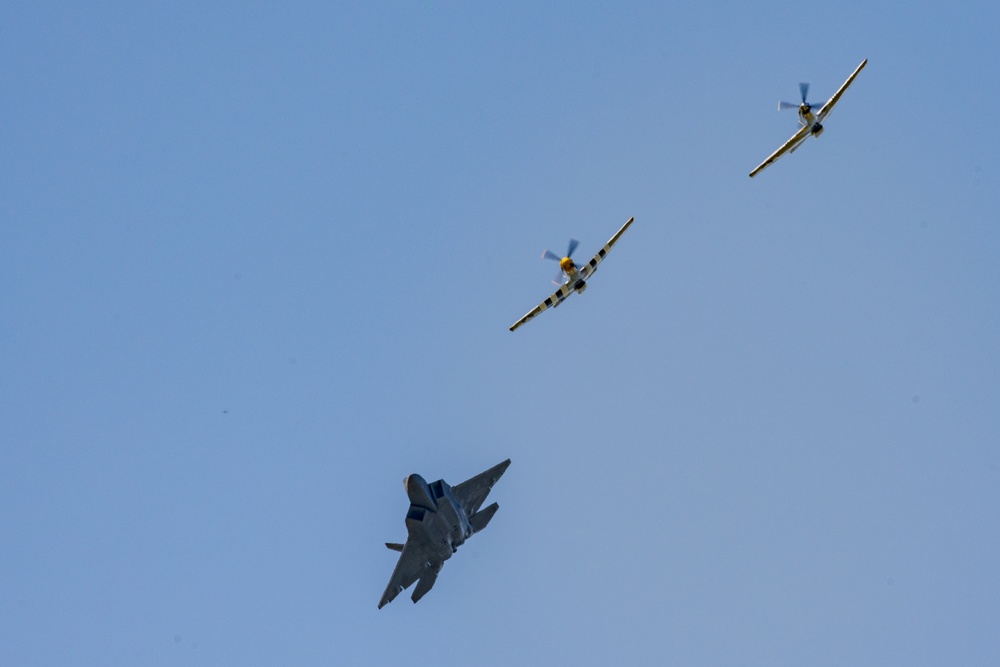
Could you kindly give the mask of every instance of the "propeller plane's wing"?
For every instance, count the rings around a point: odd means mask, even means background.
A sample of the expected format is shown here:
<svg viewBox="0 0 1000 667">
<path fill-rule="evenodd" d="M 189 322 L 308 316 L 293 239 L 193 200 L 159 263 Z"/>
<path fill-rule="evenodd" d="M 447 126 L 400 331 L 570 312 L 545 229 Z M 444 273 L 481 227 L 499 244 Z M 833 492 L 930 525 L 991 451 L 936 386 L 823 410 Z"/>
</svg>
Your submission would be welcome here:
<svg viewBox="0 0 1000 667">
<path fill-rule="evenodd" d="M 412 540 L 407 540 L 391 576 L 388 584 L 378 606 L 380 609 L 391 601 L 403 590 L 407 588 L 415 581 L 428 574 L 426 558 L 418 547 L 413 546 Z M 399 545 L 386 545 L 393 549 Z"/>
<path fill-rule="evenodd" d="M 621 227 L 601 250 L 586 264 L 580 268 L 580 274 L 585 281 L 595 272 L 598 265 L 604 258 L 610 250 L 634 220 L 634 215 Z"/>
<path fill-rule="evenodd" d="M 809 135 L 811 127 L 803 126 L 784 144 L 748 174 L 751 178 L 774 162 L 787 152 L 793 152 Z"/>
<path fill-rule="evenodd" d="M 510 458 L 503 462 L 459 484 L 452 487 L 453 494 L 469 517 L 473 516 L 479 509 L 494 485 L 504 473 L 510 464 Z"/>
<path fill-rule="evenodd" d="M 539 314 L 550 307 L 556 307 L 572 293 L 573 287 L 567 283 L 563 285 L 554 293 L 512 325 L 509 329 L 513 331 Z"/>
<path fill-rule="evenodd" d="M 831 111 L 842 95 L 853 82 L 858 73 L 868 64 L 866 58 L 856 69 L 834 95 L 822 106 L 817 114 L 817 121 L 822 122 Z"/>
</svg>

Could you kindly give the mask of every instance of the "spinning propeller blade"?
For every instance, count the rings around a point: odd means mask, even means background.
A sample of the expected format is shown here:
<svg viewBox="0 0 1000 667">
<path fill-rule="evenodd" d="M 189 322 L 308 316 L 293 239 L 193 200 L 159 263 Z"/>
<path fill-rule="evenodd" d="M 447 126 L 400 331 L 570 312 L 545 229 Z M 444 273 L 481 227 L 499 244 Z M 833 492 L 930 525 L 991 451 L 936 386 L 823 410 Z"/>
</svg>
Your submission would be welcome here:
<svg viewBox="0 0 1000 667">
<path fill-rule="evenodd" d="M 800 92 L 802 100 L 801 104 L 795 104 L 785 101 L 779 101 L 779 110 L 796 109 L 805 106 L 807 111 L 812 109 L 820 106 L 819 104 L 807 103 L 807 96 L 810 84 L 805 82 L 799 83 Z"/>
<path fill-rule="evenodd" d="M 557 261 L 561 261 L 562 258 L 554 253 L 547 249 L 543 252 L 542 258 L 549 259 Z"/>
<path fill-rule="evenodd" d="M 577 247 L 579 242 L 575 239 L 570 239 L 566 257 L 572 257 L 573 253 Z"/>
</svg>

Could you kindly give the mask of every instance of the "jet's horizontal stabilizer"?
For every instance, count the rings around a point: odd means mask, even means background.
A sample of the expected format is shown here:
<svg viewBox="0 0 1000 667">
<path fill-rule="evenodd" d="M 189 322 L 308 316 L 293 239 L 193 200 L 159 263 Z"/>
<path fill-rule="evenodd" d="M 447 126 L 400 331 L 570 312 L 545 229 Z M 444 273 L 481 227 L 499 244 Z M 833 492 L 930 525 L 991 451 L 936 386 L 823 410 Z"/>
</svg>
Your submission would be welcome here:
<svg viewBox="0 0 1000 667">
<path fill-rule="evenodd" d="M 385 543 L 386 547 L 391 550 L 399 552 L 403 552 L 404 545 L 397 543 Z"/>
<path fill-rule="evenodd" d="M 418 602 L 426 593 L 430 591 L 436 580 L 437 576 L 437 572 L 432 568 L 426 568 L 422 574 L 415 588 L 411 598 L 414 603 Z"/>
<path fill-rule="evenodd" d="M 500 506 L 495 502 L 470 517 L 469 520 L 474 532 L 478 533 L 486 527 Z"/>
</svg>

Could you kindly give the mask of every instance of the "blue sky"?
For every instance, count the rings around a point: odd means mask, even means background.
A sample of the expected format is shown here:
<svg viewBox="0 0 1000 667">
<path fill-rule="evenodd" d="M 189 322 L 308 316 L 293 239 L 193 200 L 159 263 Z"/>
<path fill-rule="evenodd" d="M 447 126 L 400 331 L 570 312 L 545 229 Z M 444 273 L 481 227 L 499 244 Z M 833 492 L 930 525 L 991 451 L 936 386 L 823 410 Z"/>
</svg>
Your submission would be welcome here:
<svg viewBox="0 0 1000 667">
<path fill-rule="evenodd" d="M 0 534 L 0 663 L 12 665 L 426 664 L 474 656 L 477 664 L 933 665 L 998 663 L 1000 354 L 1000 246 L 995 6 L 879 3 L 663 6 L 659 3 L 462 4 L 176 3 L 161 5 L 6 2 L 0 16 Z M 493 522 L 447 563 L 433 591 L 414 607 L 405 596 L 376 610 L 396 557 L 382 543 L 405 538 L 403 477 L 411 472 L 456 483 L 509 457 L 514 462 L 491 496 L 502 506 Z M 586 291 L 511 334 L 507 327 L 549 293 L 555 265 L 538 257 L 577 237 L 580 257 L 593 253 L 632 215 L 636 220 Z M 870 61 L 826 123 L 826 132 L 750 181 L 746 174 L 795 131 L 795 114 L 775 110 L 809 80 L 813 99 L 827 99 L 864 57 Z"/>
</svg>

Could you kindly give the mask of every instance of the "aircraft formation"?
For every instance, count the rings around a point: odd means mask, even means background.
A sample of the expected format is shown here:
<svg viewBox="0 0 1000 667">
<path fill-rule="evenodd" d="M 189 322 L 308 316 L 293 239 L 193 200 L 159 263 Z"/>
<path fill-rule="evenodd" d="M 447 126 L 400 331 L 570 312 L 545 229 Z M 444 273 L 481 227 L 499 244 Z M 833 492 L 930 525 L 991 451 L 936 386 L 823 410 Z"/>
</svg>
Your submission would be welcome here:
<svg viewBox="0 0 1000 667">
<path fill-rule="evenodd" d="M 509 459 L 453 487 L 441 480 L 428 484 L 421 475 L 411 474 L 402 481 L 410 502 L 406 516 L 407 538 L 405 544 L 385 543 L 389 549 L 401 553 L 379 604 L 379 610 L 394 599 L 401 591 L 418 581 L 411 598 L 414 604 L 432 588 L 443 565 L 468 538 L 484 529 L 499 508 L 496 502 L 481 510 L 482 504 L 491 490 L 510 464 Z M 578 267 L 571 257 L 580 242 L 571 238 L 564 257 L 546 249 L 541 257 L 559 262 L 559 273 L 553 282 L 560 286 L 555 292 L 509 327 L 512 332 L 547 309 L 558 307 L 573 293 L 583 293 L 597 268 L 634 220 L 632 216 L 586 264 Z M 808 102 L 809 83 L 799 83 L 801 103 L 779 102 L 779 110 L 798 109 L 800 127 L 793 136 L 748 174 L 752 178 L 787 153 L 794 153 L 810 135 L 818 139 L 824 129 L 823 123 L 847 89 L 867 63 L 865 58 L 833 95 L 822 105 Z"/>
</svg>

